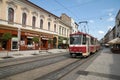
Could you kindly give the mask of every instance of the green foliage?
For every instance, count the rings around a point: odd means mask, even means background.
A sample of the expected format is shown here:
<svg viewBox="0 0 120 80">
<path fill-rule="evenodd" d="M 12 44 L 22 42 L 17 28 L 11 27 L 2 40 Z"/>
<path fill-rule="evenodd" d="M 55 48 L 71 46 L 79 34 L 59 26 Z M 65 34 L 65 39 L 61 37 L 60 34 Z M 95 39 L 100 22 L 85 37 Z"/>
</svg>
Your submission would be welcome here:
<svg viewBox="0 0 120 80">
<path fill-rule="evenodd" d="M 33 40 L 36 44 L 37 43 L 39 42 L 39 38 L 37 37 L 33 37 L 32 41 Z"/>
<path fill-rule="evenodd" d="M 2 40 L 7 41 L 12 38 L 12 34 L 8 32 L 6 34 L 5 32 L 2 36 Z"/>
<path fill-rule="evenodd" d="M 48 43 L 52 43 L 52 40 L 50 39 L 49 38 Z"/>
</svg>

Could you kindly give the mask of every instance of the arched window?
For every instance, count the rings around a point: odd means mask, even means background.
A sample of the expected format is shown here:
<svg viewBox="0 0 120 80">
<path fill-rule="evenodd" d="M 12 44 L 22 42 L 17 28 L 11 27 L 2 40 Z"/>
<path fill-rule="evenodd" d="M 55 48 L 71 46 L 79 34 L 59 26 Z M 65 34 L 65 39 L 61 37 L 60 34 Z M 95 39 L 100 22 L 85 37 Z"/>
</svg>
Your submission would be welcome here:
<svg viewBox="0 0 120 80">
<path fill-rule="evenodd" d="M 40 29 L 43 29 L 43 20 L 41 18 L 40 23 Z"/>
<path fill-rule="evenodd" d="M 13 8 L 9 8 L 8 11 L 8 21 L 9 23 L 13 23 L 14 21 L 14 9 Z"/>
<path fill-rule="evenodd" d="M 22 25 L 26 26 L 24 25 L 26 25 L 26 21 L 27 17 L 26 13 L 23 13 L 22 16 Z"/>
<path fill-rule="evenodd" d="M 50 30 L 50 22 L 48 22 L 48 30 Z"/>
<path fill-rule="evenodd" d="M 54 32 L 56 32 L 56 24 L 54 24 Z"/>
<path fill-rule="evenodd" d="M 35 28 L 36 18 L 37 17 L 33 16 L 32 21 L 32 28 Z"/>
</svg>

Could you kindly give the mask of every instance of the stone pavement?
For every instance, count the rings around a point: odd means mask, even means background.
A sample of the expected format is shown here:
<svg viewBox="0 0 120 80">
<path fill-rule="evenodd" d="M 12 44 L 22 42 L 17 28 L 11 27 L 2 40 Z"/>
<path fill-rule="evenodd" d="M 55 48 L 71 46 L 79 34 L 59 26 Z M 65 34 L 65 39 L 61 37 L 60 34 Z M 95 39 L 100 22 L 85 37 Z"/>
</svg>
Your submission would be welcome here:
<svg viewBox="0 0 120 80">
<path fill-rule="evenodd" d="M 10 52 L 6 51 L 1 51 L 0 54 L 0 60 L 3 60 L 3 57 L 9 56 L 15 58 L 23 57 L 27 57 L 37 55 L 47 55 L 61 53 L 68 52 L 68 49 L 51 49 L 47 50 L 33 50 L 19 51 L 8 51 Z"/>
<path fill-rule="evenodd" d="M 83 72 L 82 70 L 80 76 L 75 80 L 120 80 L 120 54 L 115 54 L 111 52 L 109 48 L 107 48 L 103 49 L 103 50 L 99 56 L 91 63 L 93 64 L 90 64 L 87 68 L 87 70 L 86 68 Z"/>
</svg>

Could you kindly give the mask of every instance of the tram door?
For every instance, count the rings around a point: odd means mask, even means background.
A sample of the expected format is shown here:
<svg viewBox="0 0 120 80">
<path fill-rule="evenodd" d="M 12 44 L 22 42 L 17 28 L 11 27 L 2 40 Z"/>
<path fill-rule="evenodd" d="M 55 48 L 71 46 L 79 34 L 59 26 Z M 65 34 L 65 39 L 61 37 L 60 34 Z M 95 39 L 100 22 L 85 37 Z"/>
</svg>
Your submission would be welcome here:
<svg viewBox="0 0 120 80">
<path fill-rule="evenodd" d="M 87 44 L 86 44 L 88 56 L 90 53 L 90 39 L 91 38 L 87 37 Z"/>
</svg>

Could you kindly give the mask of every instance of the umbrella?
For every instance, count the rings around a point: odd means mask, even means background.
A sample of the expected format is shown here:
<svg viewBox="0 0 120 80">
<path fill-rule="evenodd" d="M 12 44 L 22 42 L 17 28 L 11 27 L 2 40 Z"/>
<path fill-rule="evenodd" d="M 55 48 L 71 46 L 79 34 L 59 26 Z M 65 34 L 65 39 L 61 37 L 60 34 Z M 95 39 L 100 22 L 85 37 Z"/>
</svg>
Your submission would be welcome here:
<svg viewBox="0 0 120 80">
<path fill-rule="evenodd" d="M 120 38 L 116 38 L 108 42 L 108 44 L 120 44 Z"/>
</svg>

